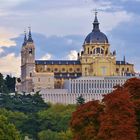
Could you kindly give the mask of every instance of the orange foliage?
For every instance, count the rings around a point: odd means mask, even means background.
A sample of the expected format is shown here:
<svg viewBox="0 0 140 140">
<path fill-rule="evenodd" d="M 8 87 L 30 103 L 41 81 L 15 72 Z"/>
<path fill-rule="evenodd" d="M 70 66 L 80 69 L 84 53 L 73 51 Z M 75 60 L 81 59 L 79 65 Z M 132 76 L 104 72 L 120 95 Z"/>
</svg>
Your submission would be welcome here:
<svg viewBox="0 0 140 140">
<path fill-rule="evenodd" d="M 98 135 L 98 138 L 102 140 L 136 140 L 136 128 L 135 126 L 136 122 L 136 118 L 134 109 L 134 105 L 132 101 L 130 100 L 130 96 L 128 92 L 125 90 L 120 88 L 109 94 L 105 96 L 103 101 L 105 104 L 104 112 L 101 114 L 100 119 L 100 127 Z"/>
<path fill-rule="evenodd" d="M 131 96 L 131 98 L 134 103 L 136 108 L 140 109 L 140 79 L 136 78 L 132 78 L 132 79 L 127 80 L 125 84 L 123 86 L 124 89 L 127 89 Z"/>
<path fill-rule="evenodd" d="M 116 86 L 115 88 L 116 90 L 109 94 L 105 95 L 102 104 L 97 101 L 91 101 L 80 106 L 78 106 L 77 110 L 73 113 L 70 125 L 71 125 L 72 130 L 74 135 L 74 139 L 72 140 L 140 140 L 140 79 L 134 78 L 127 80 L 125 84 L 121 87 L 122 86 Z"/>
<path fill-rule="evenodd" d="M 136 127 L 138 128 L 137 133 L 137 139 L 140 140 L 140 79 L 136 78 L 132 78 L 132 79 L 127 80 L 125 84 L 123 86 L 124 89 L 128 90 L 128 92 L 129 92 L 131 96 L 131 100 L 132 100 L 135 106 L 135 110 L 137 118 L 137 123 Z"/>
<path fill-rule="evenodd" d="M 74 140 L 96 140 L 96 137 L 98 132 L 99 126 L 99 122 L 98 120 L 100 112 L 102 112 L 103 108 L 104 107 L 97 102 L 99 101 L 91 101 L 87 103 L 82 105 L 77 108 L 77 111 L 74 112 L 72 116 L 71 125 L 72 130 L 74 134 Z"/>
</svg>

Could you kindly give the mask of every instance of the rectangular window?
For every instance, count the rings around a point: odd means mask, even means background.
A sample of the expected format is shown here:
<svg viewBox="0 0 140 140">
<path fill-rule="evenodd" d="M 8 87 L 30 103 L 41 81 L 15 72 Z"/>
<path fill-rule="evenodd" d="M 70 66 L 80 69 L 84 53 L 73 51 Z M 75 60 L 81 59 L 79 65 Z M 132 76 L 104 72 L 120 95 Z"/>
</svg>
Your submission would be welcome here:
<svg viewBox="0 0 140 140">
<path fill-rule="evenodd" d="M 38 82 L 40 82 L 40 78 L 38 78 Z"/>
</svg>

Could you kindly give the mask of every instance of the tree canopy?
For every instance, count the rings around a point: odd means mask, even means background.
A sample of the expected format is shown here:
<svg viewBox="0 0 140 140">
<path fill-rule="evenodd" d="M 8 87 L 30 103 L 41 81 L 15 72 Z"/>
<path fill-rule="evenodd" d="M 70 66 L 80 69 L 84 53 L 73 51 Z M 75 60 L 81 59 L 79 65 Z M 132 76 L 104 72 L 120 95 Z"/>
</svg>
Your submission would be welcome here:
<svg viewBox="0 0 140 140">
<path fill-rule="evenodd" d="M 18 131 L 16 129 L 14 125 L 8 122 L 6 117 L 2 115 L 0 115 L 0 139 L 3 140 L 20 140 L 20 136 Z"/>
<path fill-rule="evenodd" d="M 90 140 L 96 140 L 99 128 L 100 123 L 98 119 L 98 118 L 100 114 L 103 110 L 103 105 L 99 104 L 99 102 L 97 101 L 91 101 L 89 102 L 84 104 L 80 106 L 78 106 L 77 110 L 72 114 L 71 125 L 72 130 L 74 134 L 74 140 L 85 140 L 83 139 Z"/>
<path fill-rule="evenodd" d="M 81 105 L 77 107 L 76 111 L 73 113 L 71 121 L 71 128 L 74 136 L 74 140 L 80 140 L 84 139 L 88 140 L 92 139 L 93 140 L 127 140 L 139 140 L 140 138 L 140 79 L 136 78 L 133 78 L 126 81 L 126 83 L 122 86 L 117 86 L 115 90 L 111 93 L 104 96 L 102 102 L 92 101 L 89 102 Z"/>
<path fill-rule="evenodd" d="M 136 118 L 134 109 L 134 105 L 130 98 L 130 96 L 128 92 L 124 90 L 119 90 L 116 90 L 110 94 L 106 95 L 103 100 L 103 101 L 105 105 L 104 112 L 103 111 L 100 115 L 100 127 L 99 131 L 98 136 L 99 139 L 108 140 L 127 140 L 136 140 L 136 126 L 135 128 L 136 122 Z"/>
<path fill-rule="evenodd" d="M 8 93 L 15 92 L 15 90 L 16 78 L 9 75 L 5 76 L 7 77 L 5 79 L 4 77 L 0 72 L 0 93 Z"/>
<path fill-rule="evenodd" d="M 80 105 L 84 104 L 85 102 L 85 100 L 81 94 L 76 100 L 77 100 L 77 104 Z"/>
<path fill-rule="evenodd" d="M 9 110 L 16 111 L 20 111 L 26 113 L 31 113 L 40 111 L 40 110 L 48 108 L 48 104 L 44 102 L 44 101 L 41 96 L 42 95 L 40 95 L 37 93 L 33 95 L 27 94 L 29 95 L 22 94 L 24 95 L 18 94 L 13 95 L 5 94 L 0 94 L 0 107 L 5 108 Z"/>
<path fill-rule="evenodd" d="M 129 94 L 130 92 L 131 99 L 134 104 L 135 112 L 137 121 L 136 125 L 137 129 L 137 139 L 140 139 L 140 79 L 136 78 L 132 78 L 132 79 L 127 80 L 125 84 L 123 86 L 124 89 L 128 90 Z"/>
</svg>

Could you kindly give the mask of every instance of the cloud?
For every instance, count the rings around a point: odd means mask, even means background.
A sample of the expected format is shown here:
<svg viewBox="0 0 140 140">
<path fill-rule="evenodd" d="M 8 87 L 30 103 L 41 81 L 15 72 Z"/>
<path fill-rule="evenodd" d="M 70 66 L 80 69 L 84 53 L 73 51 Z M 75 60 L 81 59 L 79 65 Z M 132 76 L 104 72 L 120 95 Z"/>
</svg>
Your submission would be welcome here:
<svg viewBox="0 0 140 140">
<path fill-rule="evenodd" d="M 0 27 L 1 32 L 0 33 L 0 54 L 3 54 L 5 52 L 5 48 L 9 48 L 14 47 L 17 45 L 15 40 L 12 40 L 12 37 L 17 37 L 18 35 L 9 28 L 6 29 L 5 27 Z"/>
<path fill-rule="evenodd" d="M 94 14 L 92 14 L 91 10 L 95 8 L 99 8 L 102 12 L 99 12 L 99 18 L 102 22 L 101 26 L 105 25 L 107 26 L 103 26 L 105 32 L 106 31 L 107 31 L 114 28 L 119 24 L 124 21 L 124 23 L 127 19 L 129 15 L 128 12 L 124 13 L 125 9 L 123 9 L 116 11 L 110 12 L 108 11 L 106 12 L 107 9 L 111 9 L 113 5 L 111 4 L 112 2 L 108 0 L 106 1 L 97 0 L 93 2 L 92 0 L 73 0 L 69 1 L 61 0 L 52 0 L 54 1 L 48 0 L 44 0 L 40 1 L 30 0 L 29 1 L 25 0 L 20 1 L 16 0 L 10 1 L 12 0 L 6 0 L 6 2 L 3 1 L 4 5 L 2 6 L 7 7 L 9 4 L 11 8 L 4 10 L 7 14 L 2 13 L 0 25 L 1 27 L 12 28 L 11 32 L 20 34 L 24 31 L 24 27 L 31 25 L 33 29 L 34 32 L 36 32 L 44 34 L 47 36 L 55 35 L 59 36 L 61 35 L 63 36 L 73 34 L 78 35 L 76 34 L 84 35 L 90 31 L 91 31 L 92 27 L 92 23 L 94 19 Z M 118 17 L 114 21 L 114 16 Z M 43 22 L 41 22 L 42 20 L 43 18 Z M 108 21 L 110 21 L 109 23 L 108 25 Z M 103 17 L 105 16 L 106 18 Z"/>
<path fill-rule="evenodd" d="M 75 50 L 71 50 L 67 57 L 67 59 L 72 60 L 77 60 L 77 53 L 79 53 Z"/>
<path fill-rule="evenodd" d="M 41 58 L 47 54 L 51 54 L 52 58 L 50 59 L 65 59 L 69 51 L 74 50 L 79 51 L 82 47 L 82 45 L 84 41 L 84 37 L 80 35 L 76 35 L 60 36 L 52 36 L 46 37 L 45 35 L 36 33 L 33 33 L 33 38 L 35 43 L 36 49 L 36 59 L 40 59 Z"/>
<path fill-rule="evenodd" d="M 40 60 L 48 60 L 52 59 L 52 55 L 48 53 L 44 55 Z"/>
<path fill-rule="evenodd" d="M 1 47 L 0 50 L 0 54 L 4 52 L 4 51 Z"/>
<path fill-rule="evenodd" d="M 11 47 L 16 46 L 16 42 L 12 40 L 7 40 L 3 39 L 5 40 L 1 39 L 0 40 L 0 46 L 9 47 Z"/>
<path fill-rule="evenodd" d="M 20 74 L 20 57 L 18 56 L 17 58 L 14 53 L 10 53 L 12 54 L 9 54 L 5 56 L 0 58 L 0 66 L 1 64 L 0 72 L 4 74 L 12 74 L 16 76 L 19 76 Z"/>
<path fill-rule="evenodd" d="M 23 35 L 22 35 L 24 28 L 30 25 L 32 26 L 33 36 L 34 41 L 36 46 L 36 59 L 42 58 L 45 59 L 75 59 L 78 53 L 81 49 L 86 35 L 92 31 L 92 23 L 94 19 L 94 14 L 90 11 L 95 8 L 99 9 L 98 17 L 100 24 L 100 28 L 108 37 L 111 44 L 111 49 L 116 49 L 118 53 L 117 57 L 119 58 L 124 56 L 125 54 L 127 59 L 132 62 L 134 55 L 136 61 L 135 63 L 138 70 L 139 58 L 139 51 L 136 51 L 139 49 L 140 17 L 139 15 L 140 11 L 140 7 L 139 0 L 100 0 L 73 0 L 69 1 L 63 0 L 43 0 L 39 1 L 31 0 L 1 0 L 0 11 L 0 16 L 1 20 L 0 25 L 0 59 L 6 59 L 9 55 L 14 54 L 13 59 L 19 58 L 21 48 L 23 41 Z"/>
<path fill-rule="evenodd" d="M 100 15 L 101 30 L 107 32 L 109 32 L 118 27 L 120 24 L 130 22 L 132 18 L 132 14 L 130 14 L 125 11 L 120 11 L 118 12 L 111 12 L 113 13 L 107 12 L 103 12 L 101 16 Z M 115 17 L 115 21 L 114 19 Z"/>
</svg>

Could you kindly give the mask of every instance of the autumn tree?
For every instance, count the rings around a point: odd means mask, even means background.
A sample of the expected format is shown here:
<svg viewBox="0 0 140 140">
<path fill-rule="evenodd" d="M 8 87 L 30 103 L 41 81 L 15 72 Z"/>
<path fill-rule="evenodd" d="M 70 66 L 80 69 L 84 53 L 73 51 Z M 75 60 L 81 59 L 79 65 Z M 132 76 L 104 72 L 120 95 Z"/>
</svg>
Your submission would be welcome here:
<svg viewBox="0 0 140 140">
<path fill-rule="evenodd" d="M 70 125 L 74 135 L 74 140 L 96 140 L 96 139 L 98 132 L 100 124 L 98 119 L 99 115 L 102 111 L 103 109 L 103 105 L 99 104 L 99 102 L 97 101 L 91 101 L 82 105 L 78 106 L 77 110 L 72 114 L 72 117 Z"/>
<path fill-rule="evenodd" d="M 136 122 L 136 118 L 134 109 L 134 105 L 130 98 L 130 97 L 129 93 L 125 90 L 121 88 L 118 89 L 109 94 L 104 97 L 103 101 L 105 105 L 104 111 L 101 115 L 100 113 L 100 127 L 98 135 L 98 138 L 101 140 L 136 140 L 136 128 L 135 126 Z"/>
<path fill-rule="evenodd" d="M 137 139 L 140 139 L 140 79 L 136 78 L 132 78 L 132 79 L 127 80 L 125 84 L 123 86 L 124 89 L 128 90 L 129 94 L 130 92 L 132 102 L 133 102 L 135 106 L 134 105 L 136 114 L 137 120 L 136 128 L 137 127 L 138 128 L 137 131 L 138 129 L 137 134 Z"/>
</svg>

